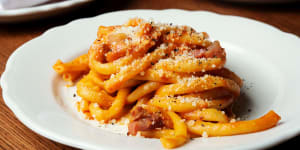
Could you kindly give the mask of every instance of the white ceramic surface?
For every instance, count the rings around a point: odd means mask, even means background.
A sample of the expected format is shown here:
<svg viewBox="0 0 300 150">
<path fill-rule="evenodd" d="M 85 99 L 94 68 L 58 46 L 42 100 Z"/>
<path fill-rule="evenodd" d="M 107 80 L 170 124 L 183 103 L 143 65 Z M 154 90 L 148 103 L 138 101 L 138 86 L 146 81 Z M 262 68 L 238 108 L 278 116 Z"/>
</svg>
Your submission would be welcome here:
<svg viewBox="0 0 300 150">
<path fill-rule="evenodd" d="M 174 10 L 159 11 L 151 10 L 140 10 L 122 11 L 103 14 L 96 17 L 77 20 L 66 25 L 50 29 L 42 35 L 28 42 L 17 49 L 10 57 L 7 63 L 5 71 L 1 78 L 1 85 L 3 89 L 3 96 L 6 104 L 25 125 L 34 131 L 52 140 L 79 148 L 92 149 L 110 149 L 139 150 L 162 149 L 159 140 L 123 136 L 99 129 L 77 118 L 66 104 L 72 100 L 72 93 L 66 93 L 63 86 L 64 84 L 51 67 L 58 58 L 67 61 L 86 52 L 96 36 L 98 25 L 110 25 L 121 24 L 133 17 L 140 17 L 157 21 L 182 25 L 190 25 L 198 31 L 206 31 L 212 39 L 218 39 L 226 50 L 227 54 L 227 66 L 246 80 L 242 95 L 235 108 L 241 118 L 253 119 L 261 116 L 273 108 L 283 118 L 276 127 L 262 132 L 233 136 L 202 139 L 195 139 L 178 149 L 255 149 L 269 147 L 300 134 L 300 119 L 298 115 L 300 111 L 300 93 L 298 89 L 300 73 L 299 69 L 300 63 L 299 57 L 300 53 L 300 40 L 297 36 L 283 32 L 269 25 L 256 21 L 240 17 L 221 15 L 209 12 Z"/>
<path fill-rule="evenodd" d="M 9 10 L 4 10 L 0 11 L 0 23 L 15 22 L 26 21 L 41 18 L 54 15 L 65 12 L 69 10 L 92 1 L 93 0 L 67 0 L 65 1 L 64 1 L 53 3 L 24 8 L 15 9 Z"/>
</svg>

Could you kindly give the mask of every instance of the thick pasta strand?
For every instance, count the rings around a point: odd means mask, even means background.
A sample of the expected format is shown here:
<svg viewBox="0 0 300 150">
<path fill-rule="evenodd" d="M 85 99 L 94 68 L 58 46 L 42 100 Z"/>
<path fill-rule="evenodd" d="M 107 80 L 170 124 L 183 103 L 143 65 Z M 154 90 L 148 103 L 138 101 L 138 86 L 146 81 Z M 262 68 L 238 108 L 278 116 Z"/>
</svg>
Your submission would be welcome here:
<svg viewBox="0 0 300 150">
<path fill-rule="evenodd" d="M 143 40 L 139 45 L 134 48 L 132 48 L 131 53 L 131 54 L 133 58 L 137 58 L 142 56 L 153 46 L 154 46 L 155 43 L 153 41 L 149 40 Z M 120 56 L 120 50 L 116 51 L 115 53 L 111 52 L 108 52 L 106 55 L 106 60 L 109 62 L 116 60 L 123 56 L 125 56 L 128 50 L 128 49 L 126 46 L 124 49 L 123 47 L 123 52 Z"/>
<path fill-rule="evenodd" d="M 80 77 L 83 73 L 81 72 L 70 72 L 66 73 L 63 73 L 62 75 L 62 79 L 67 82 L 71 83 L 71 85 L 72 85 L 74 81 Z"/>
<path fill-rule="evenodd" d="M 59 74 L 63 77 L 63 80 L 68 82 L 72 83 L 76 80 L 81 76 L 89 71 L 88 60 L 88 54 L 83 54 L 85 55 L 82 55 L 69 62 L 65 63 L 64 64 L 61 60 L 57 60 L 57 62 L 53 65 L 53 69 Z"/>
<path fill-rule="evenodd" d="M 164 129 L 160 130 L 147 131 L 143 131 L 142 130 L 141 135 L 148 138 L 159 138 L 157 139 L 165 137 L 170 137 L 175 136 L 175 131 L 171 129 Z"/>
<path fill-rule="evenodd" d="M 206 75 L 205 76 L 197 78 L 194 77 L 183 80 L 180 82 L 173 84 L 165 85 L 158 89 L 156 93 L 156 95 L 162 96 L 166 96 L 170 95 L 171 96 L 181 94 L 186 94 L 190 93 L 201 92 L 203 91 L 221 87 L 225 88 L 232 92 L 237 97 L 240 93 L 240 88 L 234 81 L 216 76 Z"/>
<path fill-rule="evenodd" d="M 139 99 L 133 107 L 132 106 L 131 112 L 135 110 L 136 108 L 140 106 L 144 106 L 150 99 L 152 95 L 148 94 L 144 96 Z"/>
<path fill-rule="evenodd" d="M 113 76 L 108 80 L 107 79 L 104 83 L 104 87 L 106 90 L 107 91 L 111 93 L 116 91 L 122 84 L 135 76 L 146 69 L 150 66 L 151 66 L 151 63 L 155 63 L 156 62 L 167 54 L 173 49 L 173 45 L 171 44 L 170 44 L 167 46 L 163 44 L 151 53 L 140 59 L 138 59 L 134 61 L 129 65 L 123 68 L 120 72 Z"/>
<path fill-rule="evenodd" d="M 90 70 L 90 71 L 85 78 L 87 78 L 87 80 L 91 81 L 97 85 L 98 86 L 102 88 L 103 88 L 103 84 L 105 77 L 104 77 L 101 75 L 92 70 Z"/>
<path fill-rule="evenodd" d="M 77 84 L 77 94 L 84 99 L 91 102 L 95 102 L 99 104 L 99 105 L 103 107 L 107 107 L 111 106 L 112 102 L 114 101 L 114 97 L 111 96 L 105 91 L 100 87 L 87 78 L 87 76 L 84 76 Z"/>
<path fill-rule="evenodd" d="M 57 62 L 53 65 L 53 69 L 58 73 L 61 74 L 67 72 L 81 71 L 85 71 L 89 70 L 88 63 L 88 54 L 83 54 L 85 55 L 82 55 L 67 63 L 63 63 L 61 60 L 57 60 Z"/>
<path fill-rule="evenodd" d="M 205 132 L 208 136 L 224 136 L 235 135 L 240 134 L 251 133 L 268 129 L 275 126 L 281 118 L 274 111 L 270 111 L 265 115 L 257 119 L 253 120 L 243 121 L 239 121 L 232 123 L 214 123 L 199 121 L 194 122 L 196 123 L 191 124 L 187 124 L 189 132 L 191 132 L 197 135 L 201 135 Z"/>
<path fill-rule="evenodd" d="M 187 141 L 188 138 L 187 127 L 184 122 L 184 121 L 181 120 L 180 115 L 179 117 L 176 113 L 169 111 L 168 114 L 173 122 L 175 135 L 173 136 L 164 136 L 160 138 L 160 140 L 162 144 L 165 148 L 174 148 L 179 146 L 183 144 Z"/>
<path fill-rule="evenodd" d="M 224 77 L 230 79 L 234 81 L 241 87 L 242 87 L 243 83 L 242 79 L 233 72 L 231 71 L 227 68 L 223 68 L 216 70 L 212 70 L 207 73 L 212 75 Z"/>
<path fill-rule="evenodd" d="M 60 60 L 56 60 L 58 61 L 54 64 L 56 65 L 53 65 L 54 70 L 58 73 L 61 74 L 69 72 L 79 72 L 89 70 L 88 66 L 85 65 L 87 64 L 75 64 L 70 62 L 68 63 L 64 63 Z"/>
<path fill-rule="evenodd" d="M 134 77 L 134 79 L 141 80 L 146 80 L 159 82 L 166 83 L 175 83 L 181 80 L 185 77 L 188 77 L 192 74 L 180 73 L 179 73 L 171 71 L 160 69 L 150 68 Z"/>
<path fill-rule="evenodd" d="M 221 122 L 219 123 L 226 122 L 224 123 L 229 122 L 229 118 L 226 115 L 224 111 L 221 111 L 214 108 L 209 108 L 205 109 L 201 109 L 203 110 L 198 109 L 190 112 L 185 113 L 181 113 L 181 116 L 186 119 L 189 120 L 200 120 L 216 122 Z"/>
<path fill-rule="evenodd" d="M 124 88 L 119 90 L 116 98 L 111 106 L 108 110 L 104 110 L 99 107 L 98 103 L 91 103 L 89 106 L 90 113 L 94 115 L 97 120 L 106 122 L 111 119 L 121 117 L 118 115 L 120 115 L 124 106 L 126 102 L 126 98 L 130 91 L 130 89 L 126 88 Z"/>
<path fill-rule="evenodd" d="M 207 46 L 211 44 L 212 43 L 208 40 L 206 40 L 208 36 L 205 32 L 197 33 L 193 32 L 192 34 L 191 32 L 177 33 L 175 31 L 175 33 L 167 35 L 164 40 L 165 42 L 169 42 L 177 44 L 197 45 L 202 46 Z"/>
<path fill-rule="evenodd" d="M 97 35 L 98 39 L 100 39 L 104 38 L 116 28 L 121 26 L 99 26 L 98 29 Z"/>
<path fill-rule="evenodd" d="M 176 97 L 166 96 L 162 97 L 158 96 L 156 96 L 149 101 L 149 105 L 152 105 L 157 107 L 162 108 L 166 110 L 177 112 L 189 112 L 193 111 L 197 109 L 208 108 L 216 108 L 221 109 L 225 108 L 230 105 L 233 101 L 233 98 L 231 97 L 226 98 L 209 100 L 205 99 L 202 99 L 198 97 L 194 97 L 184 96 Z"/>
<path fill-rule="evenodd" d="M 163 84 L 159 82 L 154 82 L 150 81 L 146 83 L 141 85 L 134 90 L 127 98 L 127 102 L 129 103 L 133 103 L 134 102 L 145 95 L 150 93 L 154 91 L 159 88 Z"/>
<path fill-rule="evenodd" d="M 108 78 L 107 77 L 106 75 L 101 75 L 92 70 L 91 70 L 87 76 L 85 77 L 87 78 L 91 81 L 95 83 L 98 86 L 102 88 L 104 88 L 104 80 Z M 140 80 L 131 79 L 127 81 L 122 85 L 121 86 L 120 88 L 124 88 L 133 87 L 138 85 L 144 82 Z"/>
<path fill-rule="evenodd" d="M 225 88 L 221 88 L 223 87 L 219 88 L 215 88 L 210 90 L 202 91 L 204 92 L 200 92 L 193 94 L 189 94 L 194 96 L 196 97 L 199 97 L 203 99 L 213 99 L 227 97 L 232 95 L 232 93 Z"/>
<path fill-rule="evenodd" d="M 132 87 L 136 86 L 144 82 L 140 80 L 131 79 L 125 82 L 125 83 L 121 85 L 121 88 L 125 88 Z"/>
<path fill-rule="evenodd" d="M 99 55 L 96 55 L 97 51 L 92 49 L 92 50 L 89 51 L 89 55 L 90 67 L 93 71 L 94 70 L 100 74 L 110 75 L 111 74 L 118 73 L 116 72 L 120 71 L 120 68 L 131 63 L 133 61 L 133 57 L 131 56 L 126 56 L 115 61 L 107 63 L 101 63 L 101 62 L 96 60 L 95 57 L 99 57 Z"/>
<path fill-rule="evenodd" d="M 179 72 L 185 72 L 189 73 L 194 72 L 203 72 L 213 70 L 217 68 L 221 68 L 224 66 L 225 62 L 225 61 L 220 58 L 212 58 L 202 59 L 204 58 L 198 59 L 192 59 L 183 57 L 179 60 L 170 59 L 162 60 L 161 60 L 157 66 L 156 65 L 157 69 L 161 69 Z"/>
</svg>

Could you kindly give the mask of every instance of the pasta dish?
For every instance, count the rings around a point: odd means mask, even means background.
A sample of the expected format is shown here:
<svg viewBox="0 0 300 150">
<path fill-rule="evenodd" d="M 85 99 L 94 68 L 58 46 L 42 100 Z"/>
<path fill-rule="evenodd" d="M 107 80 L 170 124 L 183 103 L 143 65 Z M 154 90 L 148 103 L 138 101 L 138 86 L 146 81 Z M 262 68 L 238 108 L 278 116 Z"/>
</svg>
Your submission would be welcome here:
<svg viewBox="0 0 300 150">
<path fill-rule="evenodd" d="M 99 26 L 97 36 L 87 53 L 65 63 L 59 60 L 53 66 L 54 70 L 67 82 L 76 84 L 78 94 L 81 98 L 77 105 L 78 111 L 83 113 L 87 119 L 96 120 L 101 124 L 120 123 L 128 126 L 128 135 L 134 136 L 138 135 L 148 138 L 159 138 L 164 148 L 175 148 L 188 142 L 190 138 L 202 137 L 225 136 L 257 132 L 276 126 L 281 117 L 272 110 L 258 119 L 243 121 L 234 121 L 235 117 L 231 110 L 233 102 L 239 97 L 243 82 L 235 73 L 224 67 L 226 60 L 226 54 L 219 41 L 211 41 L 207 33 L 203 32 L 196 32 L 192 27 L 158 23 L 138 18 L 134 18 L 122 25 L 108 26 Z M 128 118 L 129 122 L 123 122 L 124 118 Z"/>
</svg>

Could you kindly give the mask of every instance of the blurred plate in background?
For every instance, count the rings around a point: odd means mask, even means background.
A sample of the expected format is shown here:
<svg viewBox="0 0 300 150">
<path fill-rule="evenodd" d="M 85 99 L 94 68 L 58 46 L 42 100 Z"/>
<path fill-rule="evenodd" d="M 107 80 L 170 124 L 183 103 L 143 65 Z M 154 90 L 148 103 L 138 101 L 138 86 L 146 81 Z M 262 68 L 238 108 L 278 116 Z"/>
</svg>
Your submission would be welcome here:
<svg viewBox="0 0 300 150">
<path fill-rule="evenodd" d="M 69 1 L 64 1 L 42 5 L 31 7 L 16 9 L 8 10 L 4 10 L 0 11 L 0 23 L 15 22 L 25 21 L 30 20 L 42 18 L 54 15 L 65 12 L 80 6 L 88 3 L 89 2 L 94 1 L 92 0 L 67 0 Z"/>
</svg>

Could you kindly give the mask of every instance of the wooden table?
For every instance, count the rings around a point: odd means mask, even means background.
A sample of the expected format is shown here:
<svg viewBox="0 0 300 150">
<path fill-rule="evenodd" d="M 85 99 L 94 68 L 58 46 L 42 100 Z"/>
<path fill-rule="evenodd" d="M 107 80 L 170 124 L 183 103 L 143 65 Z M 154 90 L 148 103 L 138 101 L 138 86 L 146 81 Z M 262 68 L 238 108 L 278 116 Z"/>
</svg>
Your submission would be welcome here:
<svg viewBox="0 0 300 150">
<path fill-rule="evenodd" d="M 134 0 L 122 1 L 112 0 L 109 2 L 103 3 L 103 1 L 98 0 L 98 2 L 94 2 L 80 9 L 57 16 L 41 20 L 14 24 L 0 24 L 0 73 L 2 74 L 5 68 L 6 61 L 13 51 L 24 43 L 41 34 L 48 29 L 52 27 L 65 24 L 75 19 L 93 16 L 109 11 L 129 9 L 161 9 L 174 8 L 192 10 L 204 10 L 224 14 L 240 16 L 251 18 L 270 24 L 286 32 L 289 32 L 300 36 L 300 3 L 281 4 L 273 5 L 268 5 L 258 4 L 260 5 L 246 4 L 230 3 L 219 1 L 207 0 L 156 0 L 142 1 Z M 1 89 L 0 94 L 0 149 L 49 149 L 53 150 L 58 149 L 73 149 L 73 148 L 51 141 L 33 132 L 22 124 L 14 115 L 4 103 Z M 288 146 L 299 146 L 300 136 L 298 136 L 272 148 L 284 148 Z"/>
</svg>

